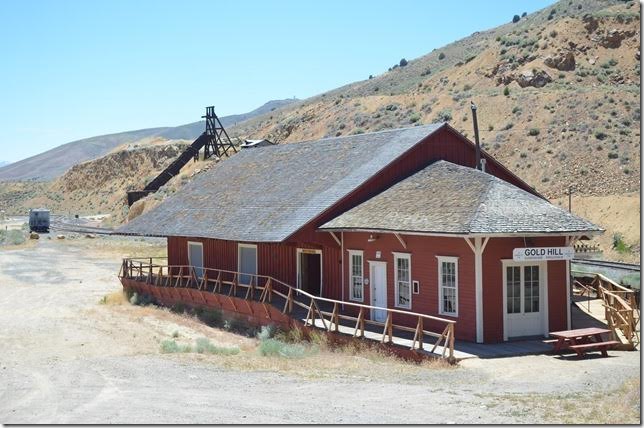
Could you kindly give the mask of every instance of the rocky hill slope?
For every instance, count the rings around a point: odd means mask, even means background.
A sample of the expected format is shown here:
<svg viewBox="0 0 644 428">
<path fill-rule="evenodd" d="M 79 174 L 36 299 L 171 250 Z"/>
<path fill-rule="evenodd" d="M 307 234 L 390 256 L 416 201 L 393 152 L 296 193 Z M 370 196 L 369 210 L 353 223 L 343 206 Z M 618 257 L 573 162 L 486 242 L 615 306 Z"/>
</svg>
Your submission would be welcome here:
<svg viewBox="0 0 644 428">
<path fill-rule="evenodd" d="M 617 1 L 577 1 L 563 0 L 548 8 L 497 28 L 477 33 L 392 69 L 375 77 L 351 84 L 287 107 L 274 114 L 261 116 L 234 127 L 231 132 L 242 135 L 268 136 L 281 142 L 290 142 L 447 120 L 466 136 L 473 137 L 470 100 L 478 105 L 478 121 L 484 148 L 548 197 L 562 197 L 571 187 L 581 195 L 604 195 L 639 191 L 640 158 L 639 35 L 640 19 L 637 3 Z"/>
</svg>

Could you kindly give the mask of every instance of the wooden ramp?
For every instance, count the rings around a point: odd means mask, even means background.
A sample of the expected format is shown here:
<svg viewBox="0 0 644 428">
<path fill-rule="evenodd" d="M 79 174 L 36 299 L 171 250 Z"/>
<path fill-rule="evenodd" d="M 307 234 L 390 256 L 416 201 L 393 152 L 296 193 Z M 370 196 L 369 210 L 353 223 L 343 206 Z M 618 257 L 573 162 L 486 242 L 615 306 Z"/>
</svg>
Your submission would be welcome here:
<svg viewBox="0 0 644 428">
<path fill-rule="evenodd" d="M 198 273 L 192 265 L 169 265 L 152 258 L 124 259 L 119 274 L 123 287 L 152 297 L 163 305 L 170 306 L 177 304 L 212 307 L 239 314 L 261 325 L 270 324 L 296 326 L 295 321 L 301 326 L 322 329 L 328 332 L 376 341 L 384 345 L 392 345 L 402 351 L 441 357 L 453 361 L 458 358 L 454 352 L 455 332 L 455 321 L 419 313 L 391 308 L 383 308 L 352 302 L 335 300 L 310 294 L 269 276 L 250 274 L 211 268 L 201 268 Z M 380 310 L 387 318 L 383 321 L 371 320 L 369 315 L 372 310 Z"/>
</svg>

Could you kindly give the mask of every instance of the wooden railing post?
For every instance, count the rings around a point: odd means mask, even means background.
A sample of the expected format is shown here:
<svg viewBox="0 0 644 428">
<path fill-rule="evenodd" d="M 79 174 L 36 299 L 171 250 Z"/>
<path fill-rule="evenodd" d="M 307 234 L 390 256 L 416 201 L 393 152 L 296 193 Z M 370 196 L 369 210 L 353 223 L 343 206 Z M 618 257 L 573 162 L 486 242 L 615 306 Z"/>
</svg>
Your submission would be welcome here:
<svg viewBox="0 0 644 428">
<path fill-rule="evenodd" d="M 282 313 L 287 313 L 291 314 L 292 310 L 293 288 L 289 288 L 289 290 L 285 304 Z"/>
<path fill-rule="evenodd" d="M 339 331 L 339 307 L 338 302 L 334 302 L 333 310 L 331 320 L 331 325 L 333 325 L 334 331 L 337 332 Z"/>
<path fill-rule="evenodd" d="M 354 337 L 364 337 L 364 307 L 361 306 L 360 309 L 359 314 L 357 319 L 354 333 Z M 360 335 L 358 335 L 358 331 L 360 331 Z"/>
<path fill-rule="evenodd" d="M 383 335 L 381 341 L 381 343 L 385 343 L 387 335 L 389 334 L 389 340 L 386 342 L 391 343 L 392 341 L 391 333 L 392 325 L 392 316 L 391 312 L 387 312 L 387 316 L 385 324 L 383 331 Z"/>
</svg>

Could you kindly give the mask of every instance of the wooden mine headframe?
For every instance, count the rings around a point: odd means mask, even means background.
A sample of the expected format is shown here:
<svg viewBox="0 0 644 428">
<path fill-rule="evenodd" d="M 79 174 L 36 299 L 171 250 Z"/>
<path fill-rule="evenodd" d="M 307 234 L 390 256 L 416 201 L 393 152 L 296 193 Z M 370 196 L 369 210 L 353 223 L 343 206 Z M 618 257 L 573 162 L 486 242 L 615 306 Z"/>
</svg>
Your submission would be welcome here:
<svg viewBox="0 0 644 428">
<path fill-rule="evenodd" d="M 206 107 L 206 115 L 201 117 L 206 119 L 206 129 L 204 134 L 209 137 L 208 141 L 204 144 L 204 159 L 207 159 L 213 156 L 222 157 L 225 155 L 228 156 L 228 152 L 232 149 L 236 154 L 237 150 L 235 146 L 234 146 L 227 133 L 214 111 L 214 106 Z M 195 159 L 198 159 L 198 153 L 195 154 Z"/>
</svg>

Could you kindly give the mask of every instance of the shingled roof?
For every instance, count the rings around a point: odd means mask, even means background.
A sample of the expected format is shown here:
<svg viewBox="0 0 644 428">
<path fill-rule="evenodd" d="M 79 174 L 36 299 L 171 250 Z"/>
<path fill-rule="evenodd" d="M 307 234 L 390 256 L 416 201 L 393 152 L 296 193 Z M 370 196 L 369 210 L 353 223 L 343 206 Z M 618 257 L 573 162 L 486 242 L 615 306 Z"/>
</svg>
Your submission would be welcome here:
<svg viewBox="0 0 644 428">
<path fill-rule="evenodd" d="M 176 236 L 201 237 L 240 241 L 263 242 L 278 242 L 282 241 L 376 174 L 395 159 L 443 126 L 443 124 L 427 125 L 379 132 L 244 150 L 203 173 L 151 211 L 136 218 L 118 229 L 116 233 L 155 236 Z"/>
<path fill-rule="evenodd" d="M 432 233 L 466 235 L 475 234 L 523 234 L 601 232 L 601 228 L 542 199 L 496 177 L 478 170 L 444 161 L 438 161 L 323 225 L 320 230 L 360 230 Z"/>
</svg>

